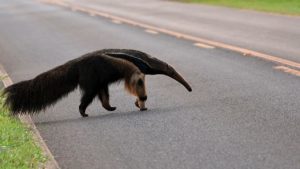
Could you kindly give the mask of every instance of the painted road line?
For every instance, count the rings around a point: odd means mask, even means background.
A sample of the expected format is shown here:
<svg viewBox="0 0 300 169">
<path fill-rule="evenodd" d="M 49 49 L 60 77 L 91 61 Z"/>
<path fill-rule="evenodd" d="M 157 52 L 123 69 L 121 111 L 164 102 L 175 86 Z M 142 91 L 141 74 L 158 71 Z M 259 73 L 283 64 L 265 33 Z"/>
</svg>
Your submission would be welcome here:
<svg viewBox="0 0 300 169">
<path fill-rule="evenodd" d="M 94 15 L 95 17 L 95 13 L 91 12 L 88 14 L 93 17 Z"/>
<path fill-rule="evenodd" d="M 153 30 L 147 29 L 144 31 L 150 34 L 158 34 L 158 32 Z"/>
<path fill-rule="evenodd" d="M 194 47 L 195 46 L 208 49 L 213 49 L 216 47 L 208 45 L 201 43 L 194 43 Z"/>
<path fill-rule="evenodd" d="M 97 15 L 107 18 L 112 19 L 119 20 L 124 23 L 131 25 L 137 26 L 146 29 L 148 29 L 180 38 L 198 43 L 200 43 L 221 48 L 233 51 L 240 53 L 244 56 L 250 57 L 254 57 L 262 59 L 268 61 L 295 68 L 300 69 L 300 63 L 293 61 L 274 56 L 251 50 L 240 47 L 227 44 L 202 38 L 186 34 L 181 33 L 163 28 L 153 26 L 139 22 L 124 18 L 117 16 L 88 7 L 84 7 L 73 2 L 67 2 L 64 0 L 43 0 L 43 2 L 56 5 L 61 6 L 72 9 L 72 6 L 76 6 L 76 7 L 80 6 L 82 7 L 79 8 L 84 9 L 85 12 L 90 11 L 92 11 Z"/>
<path fill-rule="evenodd" d="M 68 8 L 66 7 L 69 7 L 69 4 L 65 2 L 54 0 L 37 0 L 38 2 L 43 3 L 54 3 L 60 6 Z"/>
<path fill-rule="evenodd" d="M 298 70 L 293 69 L 285 66 L 275 66 L 274 69 L 283 71 L 284 72 L 294 75 L 299 76 L 300 78 L 300 71 Z"/>
<path fill-rule="evenodd" d="M 122 22 L 118 20 L 112 20 L 113 23 L 118 24 L 122 24 Z"/>
</svg>

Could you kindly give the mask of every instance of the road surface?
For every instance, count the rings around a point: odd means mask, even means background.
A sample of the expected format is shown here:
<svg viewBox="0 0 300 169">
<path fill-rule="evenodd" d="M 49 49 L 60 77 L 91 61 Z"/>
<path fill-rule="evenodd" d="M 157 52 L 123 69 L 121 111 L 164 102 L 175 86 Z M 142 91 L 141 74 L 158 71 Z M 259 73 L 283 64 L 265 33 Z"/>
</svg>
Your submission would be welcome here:
<svg viewBox="0 0 300 169">
<path fill-rule="evenodd" d="M 162 169 L 196 169 L 200 168 L 211 169 L 230 169 L 234 168 L 265 169 L 299 168 L 300 158 L 300 92 L 299 88 L 300 78 L 296 76 L 274 69 L 277 64 L 251 57 L 246 57 L 241 54 L 218 48 L 211 49 L 195 47 L 193 42 L 162 34 L 151 34 L 140 28 L 124 24 L 116 24 L 105 18 L 87 15 L 59 7 L 33 1 L 11 0 L 0 4 L 0 62 L 14 82 L 32 78 L 38 74 L 79 56 L 87 52 L 104 48 L 132 48 L 144 51 L 173 65 L 190 83 L 193 89 L 192 93 L 187 92 L 180 84 L 165 76 L 147 76 L 148 102 L 147 100 L 148 111 L 140 112 L 134 107 L 134 98 L 128 95 L 123 89 L 122 84 L 113 85 L 110 89 L 112 105 L 117 107 L 116 112 L 107 112 L 100 105 L 98 100 L 94 100 L 93 104 L 87 109 L 88 118 L 81 118 L 78 108 L 81 93 L 77 90 L 45 112 L 33 117 L 38 129 L 61 168 L 75 169 L 90 168 L 113 169 L 117 168 L 132 169 Z"/>
<path fill-rule="evenodd" d="M 126 0 L 126 4 L 121 0 L 63 0 L 69 2 L 94 9 L 111 14 L 167 29 L 208 39 L 261 52 L 268 54 L 273 55 L 300 62 L 300 17 L 286 16 L 243 10 L 203 5 L 178 3 L 170 1 L 160 0 Z"/>
</svg>

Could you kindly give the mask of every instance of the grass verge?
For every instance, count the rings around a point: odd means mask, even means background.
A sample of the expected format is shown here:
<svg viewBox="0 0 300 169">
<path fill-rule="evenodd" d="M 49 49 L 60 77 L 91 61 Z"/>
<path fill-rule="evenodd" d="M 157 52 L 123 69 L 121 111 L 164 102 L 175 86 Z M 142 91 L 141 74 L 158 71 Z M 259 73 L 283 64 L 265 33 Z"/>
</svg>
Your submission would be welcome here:
<svg viewBox="0 0 300 169">
<path fill-rule="evenodd" d="M 23 125 L 18 118 L 9 116 L 9 112 L 8 109 L 4 107 L 3 103 L 5 98 L 1 97 L 1 92 L 0 94 L 0 169 L 24 169 L 41 168 L 43 163 L 46 161 L 46 157 L 43 155 L 42 151 L 35 143 L 32 137 L 32 133 L 30 132 L 29 128 Z"/>
<path fill-rule="evenodd" d="M 206 4 L 223 6 L 237 8 L 255 10 L 276 13 L 294 15 L 300 15 L 300 0 L 179 0 L 185 2 L 198 3 L 202 3 Z"/>
</svg>

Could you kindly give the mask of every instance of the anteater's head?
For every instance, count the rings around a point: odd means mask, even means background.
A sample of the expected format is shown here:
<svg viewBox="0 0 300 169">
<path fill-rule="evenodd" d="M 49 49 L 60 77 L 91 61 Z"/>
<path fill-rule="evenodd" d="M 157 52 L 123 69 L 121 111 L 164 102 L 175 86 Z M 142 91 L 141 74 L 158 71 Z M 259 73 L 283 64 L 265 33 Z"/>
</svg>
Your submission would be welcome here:
<svg viewBox="0 0 300 169">
<path fill-rule="evenodd" d="M 129 81 L 125 81 L 125 86 L 128 91 L 132 94 L 138 97 L 140 101 L 145 101 L 147 100 L 147 96 L 145 84 L 145 76 L 144 74 L 140 72 L 136 72 L 130 77 Z"/>
</svg>

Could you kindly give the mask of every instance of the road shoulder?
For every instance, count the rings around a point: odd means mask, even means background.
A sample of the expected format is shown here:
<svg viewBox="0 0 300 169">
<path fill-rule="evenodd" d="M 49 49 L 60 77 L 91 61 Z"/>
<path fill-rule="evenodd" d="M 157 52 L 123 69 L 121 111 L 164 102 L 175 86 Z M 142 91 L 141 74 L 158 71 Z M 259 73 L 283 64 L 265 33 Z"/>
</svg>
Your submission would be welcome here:
<svg viewBox="0 0 300 169">
<path fill-rule="evenodd" d="M 28 115 L 20 115 L 19 118 L 22 123 L 31 130 L 28 131 L 31 131 L 33 138 L 33 139 L 36 143 L 41 149 L 42 150 L 44 155 L 46 156 L 47 160 L 43 166 L 44 168 L 49 169 L 60 169 L 60 168 L 53 155 L 50 151 L 48 147 L 43 139 L 40 134 L 32 120 L 30 116 Z M 10 78 L 0 63 L 0 77 L 2 77 L 0 80 L 0 87 L 2 86 L 6 87 L 13 84 L 12 80 Z"/>
</svg>

